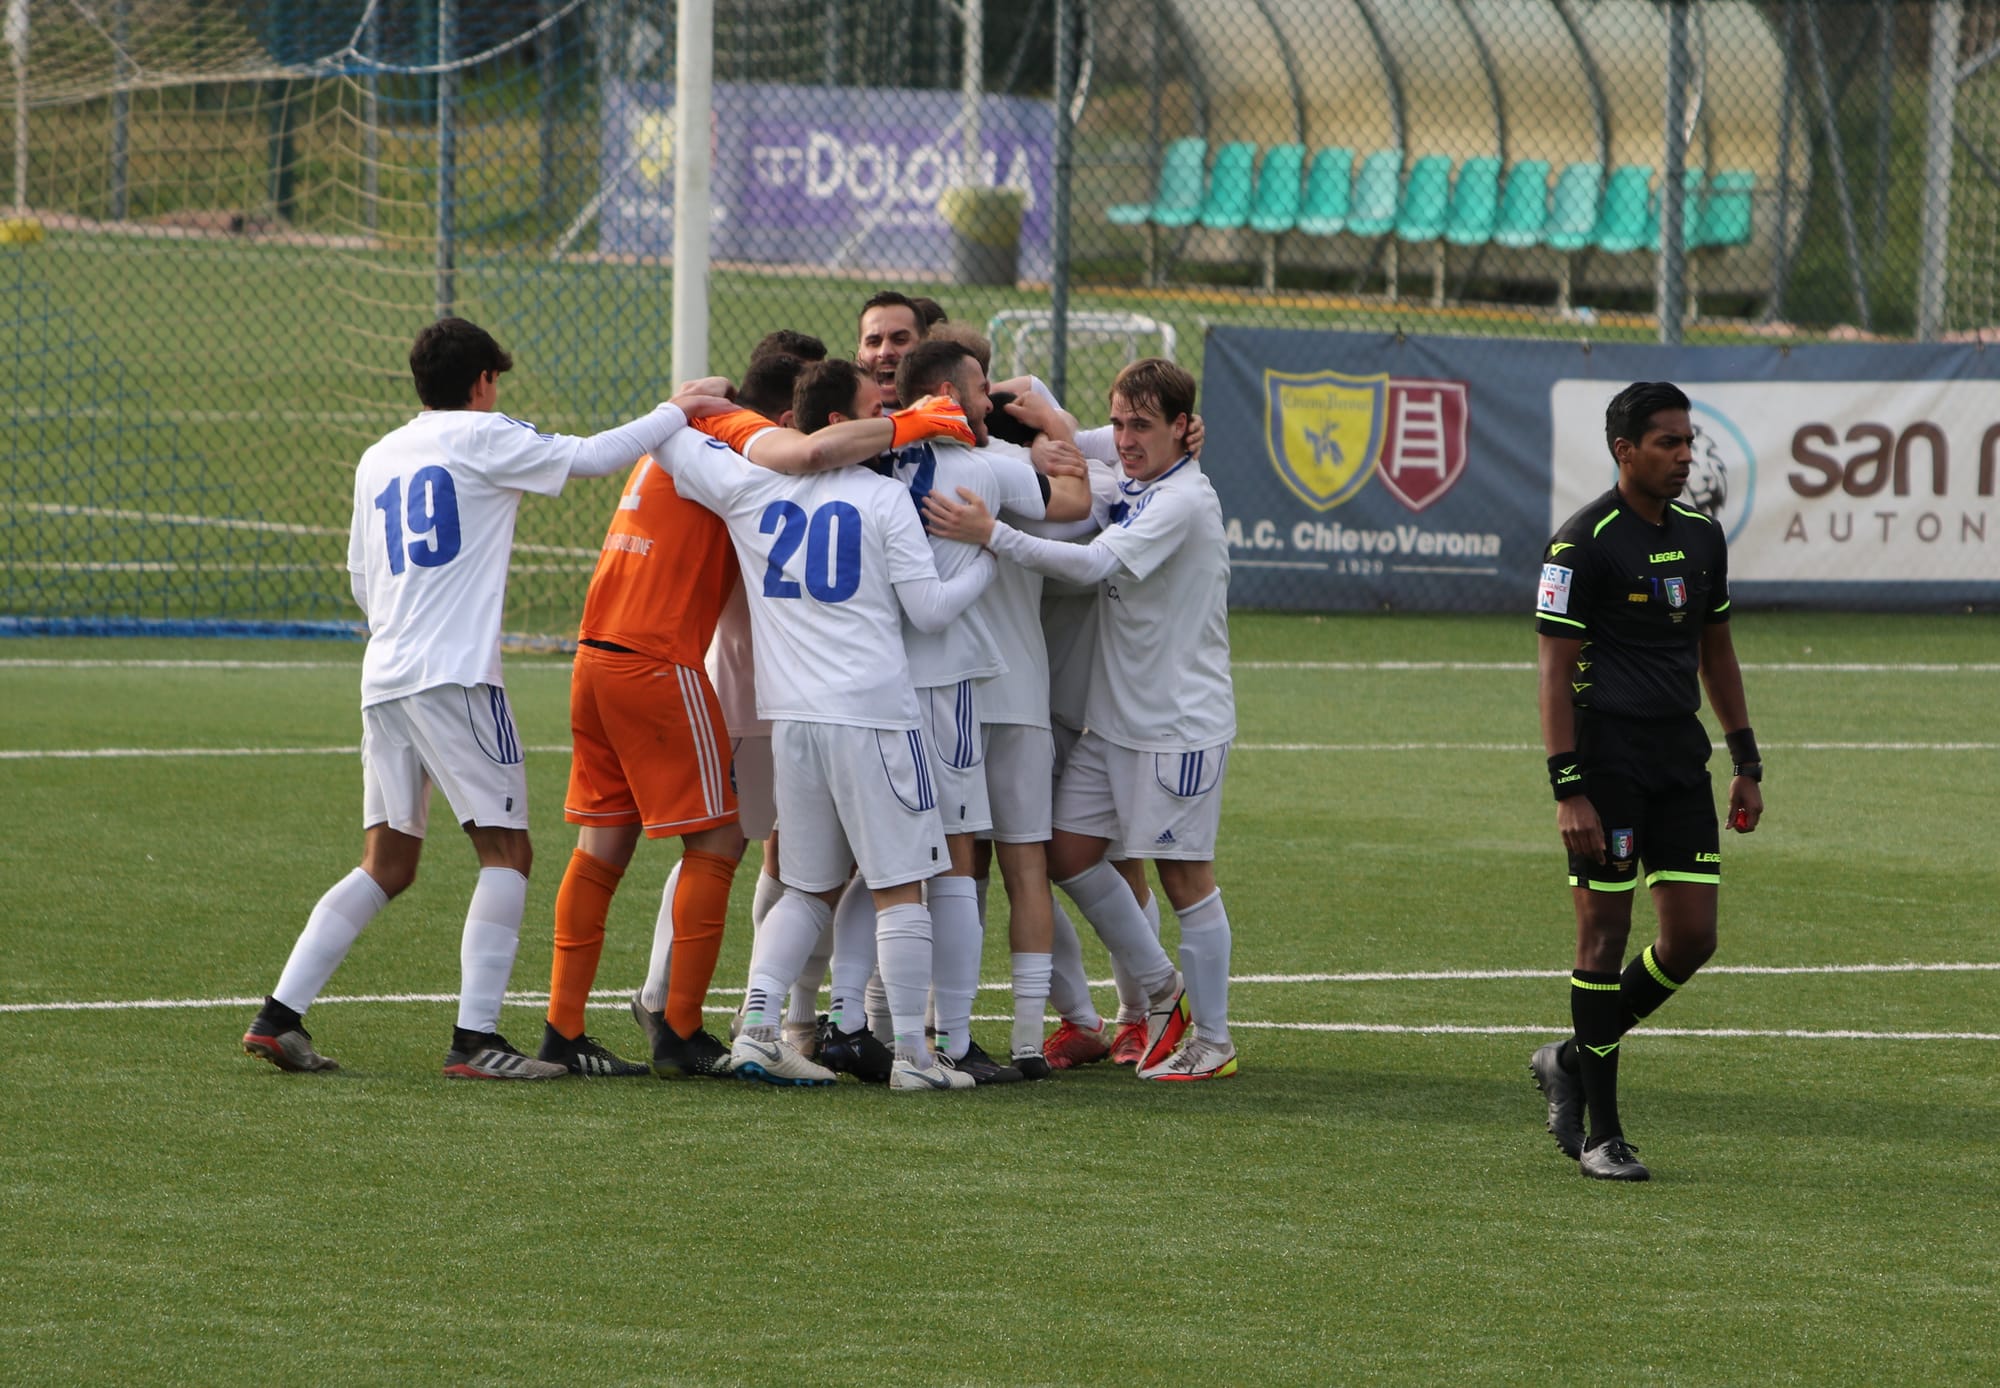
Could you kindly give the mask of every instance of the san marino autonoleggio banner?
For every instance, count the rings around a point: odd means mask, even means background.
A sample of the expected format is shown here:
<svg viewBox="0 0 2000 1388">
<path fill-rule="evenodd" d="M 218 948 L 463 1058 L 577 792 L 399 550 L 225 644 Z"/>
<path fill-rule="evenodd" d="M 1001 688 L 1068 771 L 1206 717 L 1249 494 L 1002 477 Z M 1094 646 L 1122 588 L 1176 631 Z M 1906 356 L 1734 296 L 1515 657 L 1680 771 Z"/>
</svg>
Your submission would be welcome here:
<svg viewBox="0 0 2000 1388">
<path fill-rule="evenodd" d="M 1917 607 L 2000 603 L 2000 360 L 1970 345 L 1676 348 L 1215 328 L 1208 336 L 1202 409 L 1211 430 L 1206 469 L 1223 501 L 1233 560 L 1232 599 L 1240 606 L 1319 609 L 1530 610 L 1543 542 L 1568 515 L 1616 482 L 1603 424 L 1605 403 L 1631 380 L 1674 380 L 1689 396 L 1697 443 L 1685 500 L 1719 522 L 1729 540 L 1732 588 L 1741 600 L 1847 607 Z"/>
</svg>

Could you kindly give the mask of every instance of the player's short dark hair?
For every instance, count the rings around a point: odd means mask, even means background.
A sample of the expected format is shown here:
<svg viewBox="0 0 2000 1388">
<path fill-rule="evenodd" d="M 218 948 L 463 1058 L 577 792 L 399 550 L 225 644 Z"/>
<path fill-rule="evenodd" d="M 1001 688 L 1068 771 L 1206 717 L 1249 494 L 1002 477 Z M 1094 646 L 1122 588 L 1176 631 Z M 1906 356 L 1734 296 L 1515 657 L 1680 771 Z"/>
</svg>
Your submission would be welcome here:
<svg viewBox="0 0 2000 1388">
<path fill-rule="evenodd" d="M 943 306 L 933 299 L 925 296 L 911 296 L 910 303 L 917 311 L 920 323 L 926 334 L 933 327 L 948 320 L 948 315 Z"/>
<path fill-rule="evenodd" d="M 439 410 L 464 409 L 470 402 L 474 385 L 486 372 L 503 373 L 513 368 L 512 358 L 485 329 L 459 317 L 444 317 L 424 326 L 417 334 L 408 357 L 418 398 L 428 408 Z"/>
<path fill-rule="evenodd" d="M 956 377 L 963 363 L 970 362 L 977 366 L 977 357 L 961 342 L 940 338 L 921 341 L 901 358 L 897 366 L 896 381 L 898 398 L 906 405 L 935 392 L 937 386 Z"/>
<path fill-rule="evenodd" d="M 1635 382 L 1619 392 L 1608 404 L 1605 417 L 1606 440 L 1614 455 L 1616 442 L 1621 438 L 1637 444 L 1652 426 L 1652 420 L 1659 413 L 1673 410 L 1688 411 L 1691 402 L 1684 392 L 1670 382 Z"/>
<path fill-rule="evenodd" d="M 753 359 L 736 389 L 736 401 L 742 408 L 751 410 L 775 422 L 791 406 L 795 384 L 809 363 L 797 356 L 781 352 L 772 352 Z"/>
<path fill-rule="evenodd" d="M 1129 405 L 1137 407 L 1152 406 L 1168 424 L 1180 416 L 1193 414 L 1197 390 L 1195 380 L 1189 372 L 1175 363 L 1162 358 L 1143 358 L 1124 367 L 1114 380 L 1110 393 L 1124 398 Z"/>
<path fill-rule="evenodd" d="M 1004 407 L 1018 398 L 1013 392 L 993 391 L 990 396 L 992 407 L 986 419 L 987 431 L 992 438 L 1023 447 L 1031 447 L 1042 433 L 1007 411 Z"/>
<path fill-rule="evenodd" d="M 825 343 L 818 337 L 792 329 L 779 329 L 768 333 L 753 347 L 749 360 L 754 363 L 761 357 L 775 353 L 789 354 L 809 363 L 824 360 L 828 353 Z"/>
<path fill-rule="evenodd" d="M 923 312 L 916 300 L 899 292 L 891 290 L 880 290 L 866 300 L 857 316 L 857 332 L 861 320 L 871 310 L 884 307 L 900 307 L 910 310 L 919 336 L 927 330 L 928 325 Z"/>
<path fill-rule="evenodd" d="M 802 433 L 813 433 L 829 425 L 833 413 L 852 416 L 855 398 L 865 378 L 859 366 L 852 361 L 841 358 L 830 358 L 806 366 L 795 382 L 791 399 L 795 427 Z"/>
</svg>

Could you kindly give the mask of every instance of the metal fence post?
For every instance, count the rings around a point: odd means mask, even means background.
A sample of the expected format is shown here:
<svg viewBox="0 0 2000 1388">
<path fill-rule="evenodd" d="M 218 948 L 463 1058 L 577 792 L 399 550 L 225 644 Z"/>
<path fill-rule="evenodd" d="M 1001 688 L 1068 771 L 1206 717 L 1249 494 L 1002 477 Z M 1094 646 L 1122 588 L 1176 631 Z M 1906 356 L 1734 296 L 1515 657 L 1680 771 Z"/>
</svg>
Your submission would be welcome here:
<svg viewBox="0 0 2000 1388">
<path fill-rule="evenodd" d="M 456 102 L 459 78 L 454 65 L 457 46 L 457 0 L 437 0 L 438 70 L 436 84 L 438 172 L 438 194 L 434 301 L 437 318 L 451 316 L 455 302 Z"/>
<path fill-rule="evenodd" d="M 1659 341 L 1666 346 L 1679 346 L 1683 340 L 1685 305 L 1685 268 L 1683 227 L 1686 89 L 1689 65 L 1687 0 L 1674 0 L 1667 6 L 1668 44 L 1663 114 L 1664 142 L 1660 191 L 1659 242 L 1656 285 L 1656 310 L 1659 322 Z"/>
<path fill-rule="evenodd" d="M 1054 88 L 1055 116 L 1052 206 L 1051 334 L 1050 387 L 1058 400 L 1066 399 L 1070 270 L 1070 223 L 1073 156 L 1073 123 L 1071 109 L 1073 89 L 1073 0 L 1056 0 L 1054 11 Z"/>
<path fill-rule="evenodd" d="M 709 217 L 711 178 L 710 128 L 712 101 L 714 0 L 682 0 L 677 17 L 673 262 L 673 369 L 676 382 L 708 375 L 709 329 L 708 273 L 710 248 Z"/>
<path fill-rule="evenodd" d="M 1953 130 L 1958 60 L 1964 8 L 1962 0 L 1940 0 L 1932 9 L 1924 164 L 1924 199 L 1921 211 L 1921 253 L 1918 260 L 1918 337 L 1925 341 L 1935 341 L 1944 325 L 1949 241 L 1950 186 L 1953 157 Z"/>
</svg>

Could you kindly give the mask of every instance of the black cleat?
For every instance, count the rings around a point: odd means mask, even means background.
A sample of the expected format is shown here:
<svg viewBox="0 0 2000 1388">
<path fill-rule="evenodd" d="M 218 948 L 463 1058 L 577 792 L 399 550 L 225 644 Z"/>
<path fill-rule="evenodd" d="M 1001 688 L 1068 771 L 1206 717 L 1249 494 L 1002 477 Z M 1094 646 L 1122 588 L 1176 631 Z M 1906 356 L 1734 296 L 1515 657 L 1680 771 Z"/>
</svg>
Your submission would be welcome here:
<svg viewBox="0 0 2000 1388">
<path fill-rule="evenodd" d="M 1053 1068 L 1045 1055 L 1038 1049 L 1012 1056 L 1010 1065 L 1021 1073 L 1024 1080 L 1035 1081 L 1048 1078 L 1053 1072 Z"/>
<path fill-rule="evenodd" d="M 653 1073 L 665 1079 L 688 1078 L 736 1078 L 730 1048 L 704 1029 L 699 1029 L 689 1037 L 682 1037 L 667 1027 L 668 1042 L 664 1051 L 656 1050 L 653 1059 Z"/>
<path fill-rule="evenodd" d="M 1595 1179 L 1623 1181 L 1645 1181 L 1650 1179 L 1650 1171 L 1637 1160 L 1636 1151 L 1620 1136 L 1613 1135 L 1583 1148 L 1579 1163 L 1582 1175 Z"/>
<path fill-rule="evenodd" d="M 1529 1069 L 1547 1102 L 1546 1128 L 1563 1154 L 1573 1160 L 1580 1158 L 1584 1141 L 1584 1101 L 1580 1077 L 1567 1072 L 1560 1063 L 1561 1042 L 1550 1042 L 1536 1049 L 1531 1056 Z"/>
<path fill-rule="evenodd" d="M 241 1045 L 246 1054 L 268 1061 L 280 1069 L 289 1072 L 311 1072 L 337 1070 L 339 1066 L 335 1060 L 316 1051 L 299 1015 L 268 997 L 242 1038 Z"/>
<path fill-rule="evenodd" d="M 649 1066 L 625 1060 L 617 1056 L 595 1038 L 585 1034 L 572 1039 L 564 1037 L 553 1025 L 545 1022 L 545 1032 L 537 1056 L 538 1060 L 563 1065 L 570 1075 L 587 1078 L 608 1077 L 634 1077 L 649 1074 Z"/>
<path fill-rule="evenodd" d="M 1025 1079 L 1024 1072 L 1012 1065 L 1000 1065 L 974 1041 L 969 1044 L 965 1054 L 955 1059 L 941 1054 L 937 1057 L 940 1063 L 971 1075 L 979 1086 L 1018 1083 Z"/>
<path fill-rule="evenodd" d="M 895 1057 L 893 1052 L 873 1035 L 866 1025 L 851 1032 L 841 1030 L 828 1019 L 820 1026 L 817 1061 L 832 1071 L 853 1075 L 864 1083 L 887 1084 L 890 1080 Z"/>
</svg>

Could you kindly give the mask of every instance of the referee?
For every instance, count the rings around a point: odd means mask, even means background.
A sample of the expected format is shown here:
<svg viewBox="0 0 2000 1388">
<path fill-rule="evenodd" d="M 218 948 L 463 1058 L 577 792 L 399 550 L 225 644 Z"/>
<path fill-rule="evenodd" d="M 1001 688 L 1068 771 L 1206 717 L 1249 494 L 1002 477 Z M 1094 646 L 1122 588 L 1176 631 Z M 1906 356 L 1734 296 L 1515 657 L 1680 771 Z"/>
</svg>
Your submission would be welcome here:
<svg viewBox="0 0 2000 1388">
<path fill-rule="evenodd" d="M 1539 715 L 1577 921 L 1577 947 L 1569 992 L 1574 1036 L 1536 1049 L 1529 1067 L 1547 1102 L 1547 1129 L 1588 1178 L 1637 1181 L 1650 1176 L 1623 1135 L 1617 1108 L 1618 1059 L 1623 1034 L 1679 991 L 1716 949 L 1719 835 L 1709 771 L 1711 745 L 1698 715 L 1701 682 L 1723 729 L 1733 765 L 1726 823 L 1740 832 L 1754 831 L 1762 812 L 1761 769 L 1732 640 L 1725 540 L 1716 521 L 1678 500 L 1689 475 L 1693 434 L 1687 395 L 1669 382 L 1641 382 L 1623 389 L 1606 408 L 1606 438 L 1619 473 L 1615 487 L 1581 509 L 1558 530 L 1545 552 L 1537 600 Z M 1626 948 L 1640 864 L 1659 919 L 1657 939 L 1628 964 Z"/>
</svg>

